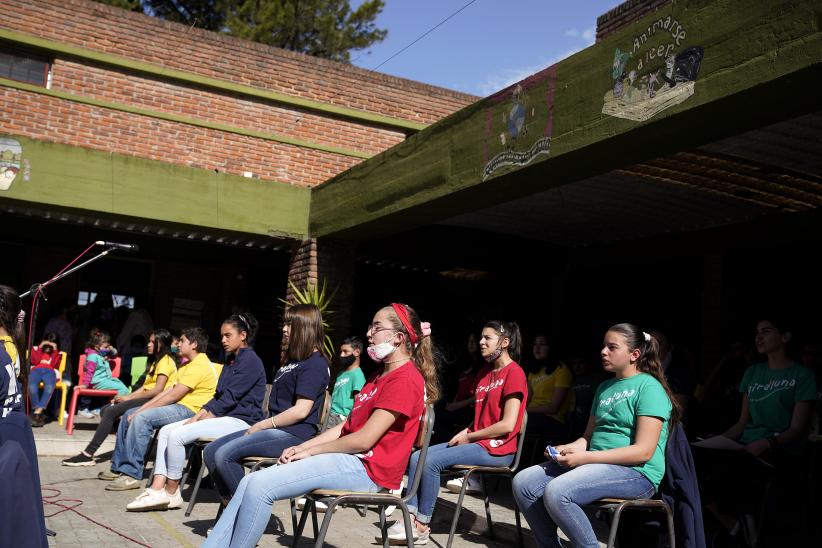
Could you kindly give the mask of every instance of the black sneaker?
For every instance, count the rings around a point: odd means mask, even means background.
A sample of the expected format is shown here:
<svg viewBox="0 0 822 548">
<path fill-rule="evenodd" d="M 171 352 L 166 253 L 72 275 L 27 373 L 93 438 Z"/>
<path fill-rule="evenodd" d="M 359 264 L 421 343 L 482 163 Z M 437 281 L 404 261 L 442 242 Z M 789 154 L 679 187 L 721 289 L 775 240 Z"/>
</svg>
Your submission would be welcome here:
<svg viewBox="0 0 822 548">
<path fill-rule="evenodd" d="M 96 463 L 93 457 L 86 456 L 83 452 L 73 457 L 66 459 L 62 460 L 62 465 L 75 467 L 82 466 L 92 466 L 96 464 Z"/>
</svg>

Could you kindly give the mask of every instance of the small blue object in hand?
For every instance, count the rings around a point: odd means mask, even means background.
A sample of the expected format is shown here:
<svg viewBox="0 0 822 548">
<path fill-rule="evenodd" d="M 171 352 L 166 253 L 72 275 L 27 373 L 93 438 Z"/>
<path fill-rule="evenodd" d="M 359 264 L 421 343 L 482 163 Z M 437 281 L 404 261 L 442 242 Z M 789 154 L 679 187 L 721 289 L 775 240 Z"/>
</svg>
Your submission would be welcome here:
<svg viewBox="0 0 822 548">
<path fill-rule="evenodd" d="M 556 461 L 558 456 L 560 455 L 558 451 L 557 451 L 553 446 L 550 445 L 546 446 L 545 451 L 549 455 L 552 460 Z"/>
</svg>

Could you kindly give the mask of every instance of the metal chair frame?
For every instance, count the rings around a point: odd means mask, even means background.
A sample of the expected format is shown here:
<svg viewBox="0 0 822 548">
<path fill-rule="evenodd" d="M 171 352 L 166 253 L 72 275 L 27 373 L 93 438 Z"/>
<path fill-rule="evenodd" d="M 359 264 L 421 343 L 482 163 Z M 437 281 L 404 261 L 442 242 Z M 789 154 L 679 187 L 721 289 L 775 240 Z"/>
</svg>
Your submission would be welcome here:
<svg viewBox="0 0 822 548">
<path fill-rule="evenodd" d="M 476 465 L 455 465 L 442 472 L 443 475 L 451 475 L 462 476 L 462 486 L 450 530 L 446 548 L 451 547 L 458 523 L 469 479 L 472 474 L 479 474 L 481 490 L 484 501 L 488 526 L 488 535 L 491 539 L 495 538 L 490 510 L 490 503 L 485 481 L 485 475 L 503 476 L 513 478 L 518 468 L 523 450 L 528 416 L 525 411 L 517 441 L 517 450 L 511 466 L 505 467 L 482 466 Z M 519 546 L 523 546 L 523 538 L 519 508 L 515 504 L 514 508 Z"/>
<path fill-rule="evenodd" d="M 658 499 L 629 499 L 605 498 L 594 502 L 590 505 L 600 510 L 609 511 L 612 516 L 607 547 L 613 548 L 615 545 L 621 514 L 626 510 L 631 509 L 640 509 L 648 511 L 659 511 L 665 513 L 667 520 L 667 524 L 669 536 L 669 544 L 670 548 L 675 548 L 675 530 L 674 526 L 673 513 L 670 507 L 664 500 Z"/>
<path fill-rule="evenodd" d="M 386 523 L 385 507 L 389 505 L 398 505 L 402 510 L 408 548 L 412 548 L 414 544 L 412 532 L 412 522 L 407 503 L 417 492 L 421 479 L 434 425 L 435 413 L 432 405 L 426 405 L 424 414 L 420 422 L 420 430 L 414 445 L 420 452 L 418 464 L 413 478 L 409 478 L 408 488 L 405 496 L 396 495 L 386 491 L 371 493 L 318 489 L 306 495 L 306 504 L 294 536 L 293 546 L 297 545 L 302 534 L 309 511 L 312 516 L 315 532 L 315 548 L 322 548 L 335 509 L 339 504 L 357 503 L 374 504 L 380 506 L 380 525 L 384 548 L 389 546 Z M 316 529 L 317 520 L 315 503 L 317 499 L 324 499 L 334 497 L 328 504 L 320 530 Z"/>
</svg>

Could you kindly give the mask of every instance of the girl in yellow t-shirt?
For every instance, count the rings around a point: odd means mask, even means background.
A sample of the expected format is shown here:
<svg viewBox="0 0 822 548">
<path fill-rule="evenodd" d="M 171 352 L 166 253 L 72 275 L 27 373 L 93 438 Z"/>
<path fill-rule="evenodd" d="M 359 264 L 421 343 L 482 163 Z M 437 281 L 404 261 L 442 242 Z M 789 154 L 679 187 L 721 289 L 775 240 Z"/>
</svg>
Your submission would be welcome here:
<svg viewBox="0 0 822 548">
<path fill-rule="evenodd" d="M 62 461 L 63 466 L 92 466 L 96 464 L 93 456 L 112 429 L 114 422 L 118 419 L 128 410 L 140 406 L 155 396 L 174 386 L 177 381 L 177 365 L 172 356 L 172 336 L 167 329 L 157 329 L 150 335 L 147 347 L 147 352 L 151 361 L 146 373 L 142 386 L 127 395 L 118 395 L 113 399 L 113 403 L 104 407 L 101 412 L 101 421 L 92 439 L 84 451 L 77 455 Z"/>
<path fill-rule="evenodd" d="M 566 422 L 566 414 L 573 404 L 573 394 L 571 390 L 572 372 L 565 364 L 553 355 L 546 335 L 539 335 L 534 338 L 532 359 L 527 377 L 530 397 L 527 407 L 528 416 L 527 433 L 545 438 L 552 442 L 564 441 L 568 434 Z"/>
</svg>

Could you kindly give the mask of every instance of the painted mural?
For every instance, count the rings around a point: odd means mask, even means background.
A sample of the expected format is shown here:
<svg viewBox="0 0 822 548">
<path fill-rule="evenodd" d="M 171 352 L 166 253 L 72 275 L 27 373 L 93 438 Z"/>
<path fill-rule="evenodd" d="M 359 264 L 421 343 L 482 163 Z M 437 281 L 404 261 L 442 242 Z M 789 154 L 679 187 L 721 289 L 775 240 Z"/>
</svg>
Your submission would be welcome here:
<svg viewBox="0 0 822 548">
<path fill-rule="evenodd" d="M 18 176 L 21 170 L 22 162 L 22 148 L 19 142 L 14 139 L 5 137 L 0 137 L 0 190 L 5 191 L 10 189 L 12 184 Z"/>
<path fill-rule="evenodd" d="M 538 157 L 550 154 L 554 96 L 556 77 L 556 66 L 554 65 L 491 96 L 486 101 L 485 149 L 483 157 L 482 180 L 486 180 L 499 169 L 508 166 L 525 166 Z"/>
<path fill-rule="evenodd" d="M 637 121 L 645 121 L 665 110 L 685 101 L 695 93 L 695 85 L 705 50 L 698 46 L 684 47 L 687 30 L 672 16 L 655 20 L 641 33 L 634 37 L 630 47 L 624 51 L 616 48 L 610 73 L 614 86 L 605 93 L 602 114 Z"/>
</svg>

